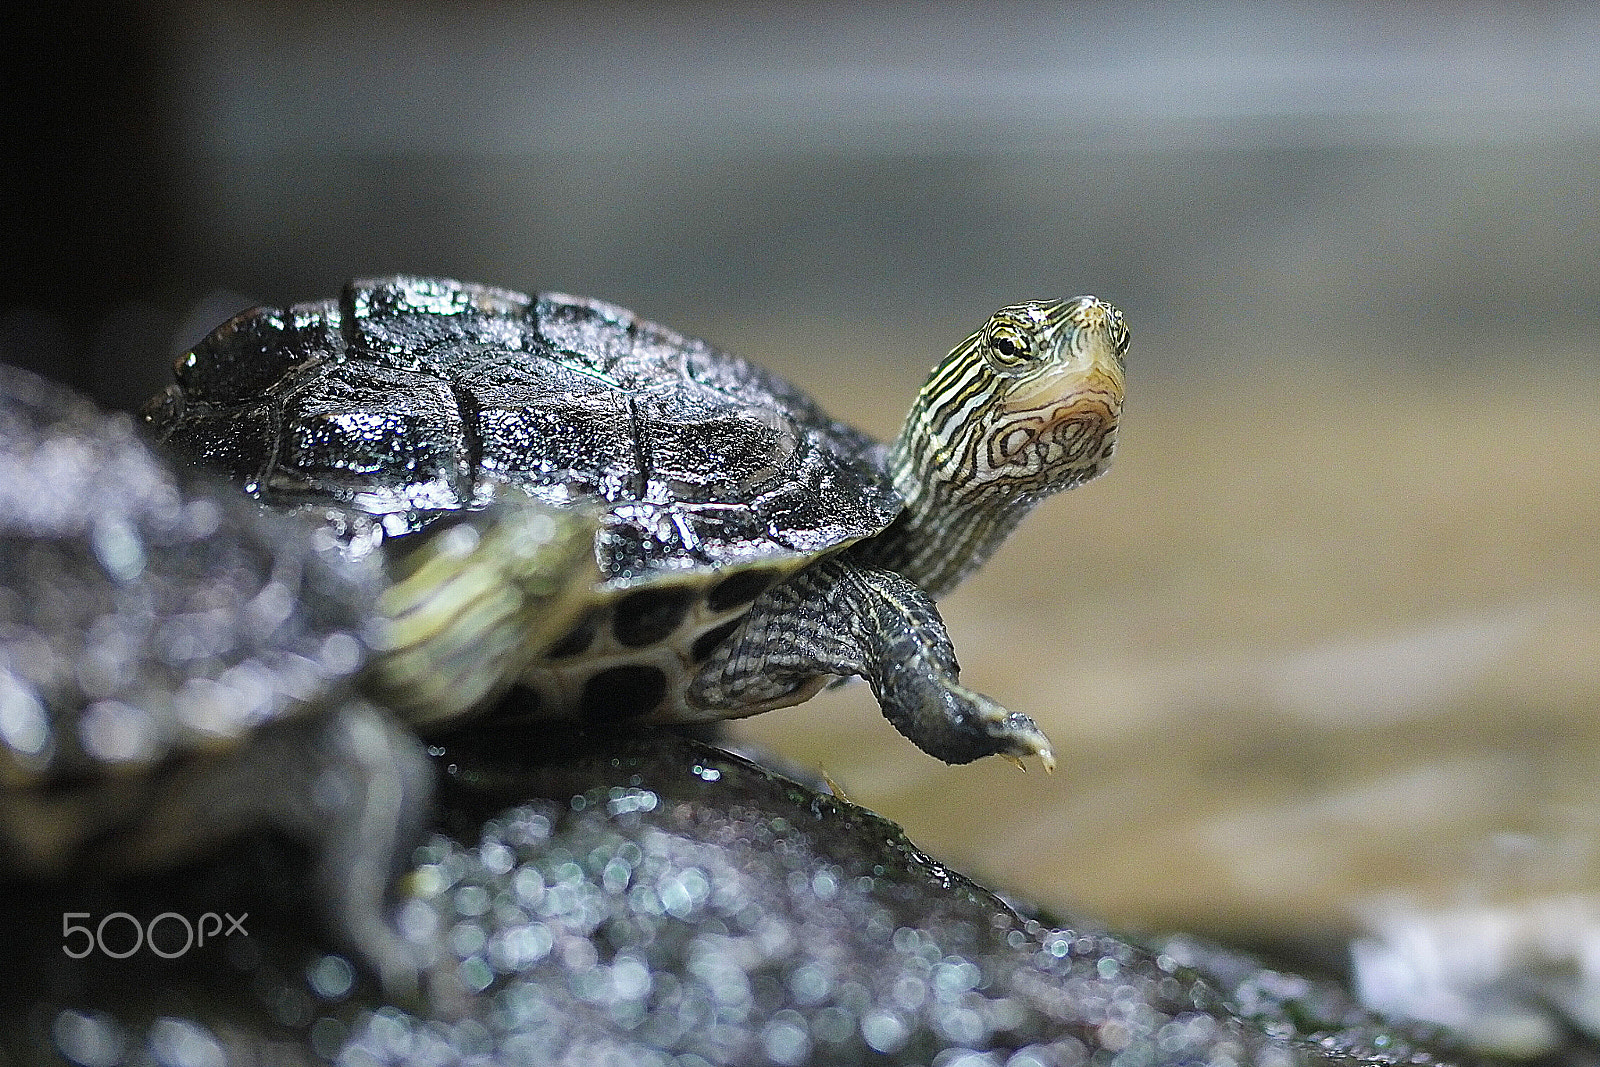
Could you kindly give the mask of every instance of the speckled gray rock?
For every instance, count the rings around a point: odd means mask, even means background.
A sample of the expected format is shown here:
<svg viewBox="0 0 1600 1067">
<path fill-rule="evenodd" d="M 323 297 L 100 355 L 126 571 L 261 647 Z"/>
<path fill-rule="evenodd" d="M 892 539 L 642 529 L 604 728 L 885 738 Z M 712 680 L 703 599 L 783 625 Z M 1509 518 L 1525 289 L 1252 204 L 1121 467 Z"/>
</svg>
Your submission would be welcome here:
<svg viewBox="0 0 1600 1067">
<path fill-rule="evenodd" d="M 63 960 L 53 906 L 0 901 L 0 922 L 30 935 L 0 984 L 0 1019 L 20 1060 L 26 1047 L 55 1047 L 81 1063 L 209 1064 L 274 1057 L 274 1062 L 738 1065 L 891 1063 L 970 1067 L 1100 1064 L 1434 1063 L 1438 1058 L 1413 1038 L 1359 1013 L 1338 990 L 1262 972 L 1226 973 L 1223 987 L 1182 963 L 1208 964 L 1200 949 L 1154 952 L 1082 923 L 1066 928 L 1022 916 L 999 898 L 923 855 L 889 822 L 696 742 L 649 736 L 602 751 L 568 753 L 543 766 L 511 765 L 468 740 L 445 745 L 438 755 L 448 769 L 443 828 L 418 850 L 400 925 L 430 959 L 424 999 L 406 1007 L 387 1004 L 297 919 L 292 886 L 278 884 L 272 861 L 240 854 L 209 870 L 131 887 L 121 906 L 136 914 L 229 906 L 250 911 L 250 933 L 180 959 Z M 1236 999 L 1253 988 L 1243 1017 Z"/>
<path fill-rule="evenodd" d="M 269 722 L 311 713 L 348 695 L 366 656 L 361 633 L 384 575 L 377 566 L 329 559 L 311 549 L 308 527 L 265 515 L 261 509 L 227 495 L 201 491 L 150 451 L 126 416 L 107 416 L 57 385 L 0 364 L 0 708 L 0 769 L 8 783 L 132 774 L 187 746 L 221 748 Z M 11 841 L 19 849 L 50 850 L 51 842 L 34 843 L 19 825 Z"/>
</svg>

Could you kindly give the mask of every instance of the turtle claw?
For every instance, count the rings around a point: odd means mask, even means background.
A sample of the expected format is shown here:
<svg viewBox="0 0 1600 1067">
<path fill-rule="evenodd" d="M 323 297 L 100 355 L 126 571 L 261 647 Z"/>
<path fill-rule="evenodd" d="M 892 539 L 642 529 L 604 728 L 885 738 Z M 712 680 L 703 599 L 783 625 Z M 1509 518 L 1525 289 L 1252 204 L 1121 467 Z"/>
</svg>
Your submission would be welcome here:
<svg viewBox="0 0 1600 1067">
<path fill-rule="evenodd" d="M 1054 773 L 1056 762 L 1052 748 L 1048 739 L 1032 719 L 1019 713 L 1008 713 L 990 728 L 996 740 L 1005 742 L 1008 748 L 996 754 L 1026 771 L 1024 757 L 1036 756 L 1047 773 Z"/>
<path fill-rule="evenodd" d="M 1056 764 L 1053 755 L 1048 748 L 1034 754 L 1040 757 L 1042 765 L 1047 774 L 1053 774 Z M 1024 773 L 1028 771 L 1027 765 L 1021 756 L 1010 753 L 1000 753 L 1000 758 L 1011 764 Z"/>
<path fill-rule="evenodd" d="M 990 698 L 957 685 L 950 688 L 962 695 L 976 711 L 991 752 L 1026 771 L 1025 757 L 1038 757 L 1047 773 L 1054 773 L 1055 761 L 1050 741 L 1031 717 L 1010 711 Z"/>
</svg>

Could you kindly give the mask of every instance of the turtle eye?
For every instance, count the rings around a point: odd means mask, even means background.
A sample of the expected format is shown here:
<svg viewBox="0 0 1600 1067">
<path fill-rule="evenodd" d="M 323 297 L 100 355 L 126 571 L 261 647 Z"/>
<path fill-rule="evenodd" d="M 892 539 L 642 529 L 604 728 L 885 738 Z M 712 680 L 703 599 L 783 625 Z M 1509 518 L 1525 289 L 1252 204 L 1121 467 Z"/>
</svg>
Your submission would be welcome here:
<svg viewBox="0 0 1600 1067">
<path fill-rule="evenodd" d="M 986 350 L 992 362 L 1001 367 L 1016 367 L 1025 363 L 1032 357 L 1032 344 L 1030 335 L 1015 323 L 999 319 L 992 321 L 986 332 L 985 341 Z"/>
</svg>

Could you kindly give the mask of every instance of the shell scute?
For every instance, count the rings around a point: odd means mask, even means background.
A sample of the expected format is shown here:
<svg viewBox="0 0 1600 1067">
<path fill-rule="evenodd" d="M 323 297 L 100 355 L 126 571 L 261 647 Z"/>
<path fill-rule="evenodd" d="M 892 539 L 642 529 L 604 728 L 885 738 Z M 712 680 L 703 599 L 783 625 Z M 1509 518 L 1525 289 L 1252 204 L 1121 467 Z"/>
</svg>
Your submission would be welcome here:
<svg viewBox="0 0 1600 1067">
<path fill-rule="evenodd" d="M 788 416 L 769 407 L 720 403 L 689 388 L 655 390 L 633 400 L 632 413 L 637 424 L 640 451 L 648 460 L 648 477 L 643 496 L 653 501 L 682 501 L 688 503 L 723 503 L 751 500 L 798 473 L 795 459 L 802 446 L 803 433 Z"/>
<path fill-rule="evenodd" d="M 170 391 L 146 407 L 146 418 L 159 418 L 167 428 L 164 440 L 174 452 L 195 458 L 209 467 L 236 473 L 238 480 L 247 486 L 258 486 L 266 476 L 277 451 L 280 417 L 277 403 L 265 401 L 219 409 L 201 405 L 174 404 L 169 415 L 158 414 L 158 407 L 165 409 L 177 394 Z"/>
<path fill-rule="evenodd" d="M 394 278 L 348 285 L 340 301 L 344 343 L 349 350 L 375 362 L 409 370 L 456 365 L 462 348 L 483 347 L 498 351 L 516 351 L 526 347 L 528 297 L 492 287 L 419 278 Z"/>
<path fill-rule="evenodd" d="M 376 513 L 460 509 L 471 496 L 472 473 L 468 465 L 467 432 L 452 390 L 434 376 L 377 365 L 346 362 L 290 397 L 284 406 L 282 443 L 266 489 L 289 496 L 321 495 Z"/>
<path fill-rule="evenodd" d="M 582 369 L 609 379 L 622 388 L 639 385 L 639 370 L 636 362 L 629 359 L 635 355 L 636 340 L 634 332 L 636 317 L 628 310 L 601 301 L 558 294 L 543 294 L 534 302 L 534 327 L 540 340 L 555 359 L 569 366 Z M 619 367 L 624 373 L 622 377 L 614 376 Z"/>
<path fill-rule="evenodd" d="M 480 469 L 559 505 L 589 494 L 615 500 L 630 495 L 640 483 L 638 456 L 634 446 L 632 420 L 625 395 L 563 365 L 540 360 L 529 362 L 521 379 L 486 384 L 478 380 L 465 385 L 475 402 L 476 427 L 481 445 Z"/>
</svg>

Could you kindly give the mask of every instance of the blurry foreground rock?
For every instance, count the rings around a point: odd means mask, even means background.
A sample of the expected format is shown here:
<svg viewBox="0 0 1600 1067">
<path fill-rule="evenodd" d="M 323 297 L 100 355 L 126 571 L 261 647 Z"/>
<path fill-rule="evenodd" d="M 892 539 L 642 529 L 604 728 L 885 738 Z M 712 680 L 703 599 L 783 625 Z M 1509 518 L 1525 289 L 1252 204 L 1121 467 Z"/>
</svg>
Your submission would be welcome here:
<svg viewBox="0 0 1600 1067">
<path fill-rule="evenodd" d="M 1035 919 L 920 853 L 891 822 L 708 746 L 674 737 L 648 737 L 539 766 L 461 743 L 435 750 L 447 772 L 441 829 L 418 849 L 400 915 L 406 933 L 431 956 L 427 989 L 418 1004 L 388 1005 L 309 925 L 310 901 L 288 873 L 300 867 L 275 841 L 250 841 L 219 860 L 158 880 L 0 899 L 9 963 L 0 978 L 4 1063 L 150 1064 L 199 1067 L 235 1062 L 374 1064 L 849 1064 L 876 1062 L 968 1067 L 1103 1064 L 1459 1063 L 1421 1036 L 1380 1024 L 1334 986 L 1283 975 L 1195 942 L 1143 948 L 1089 925 Z M 204 946 L 194 943 L 205 914 L 220 917 Z"/>
</svg>

